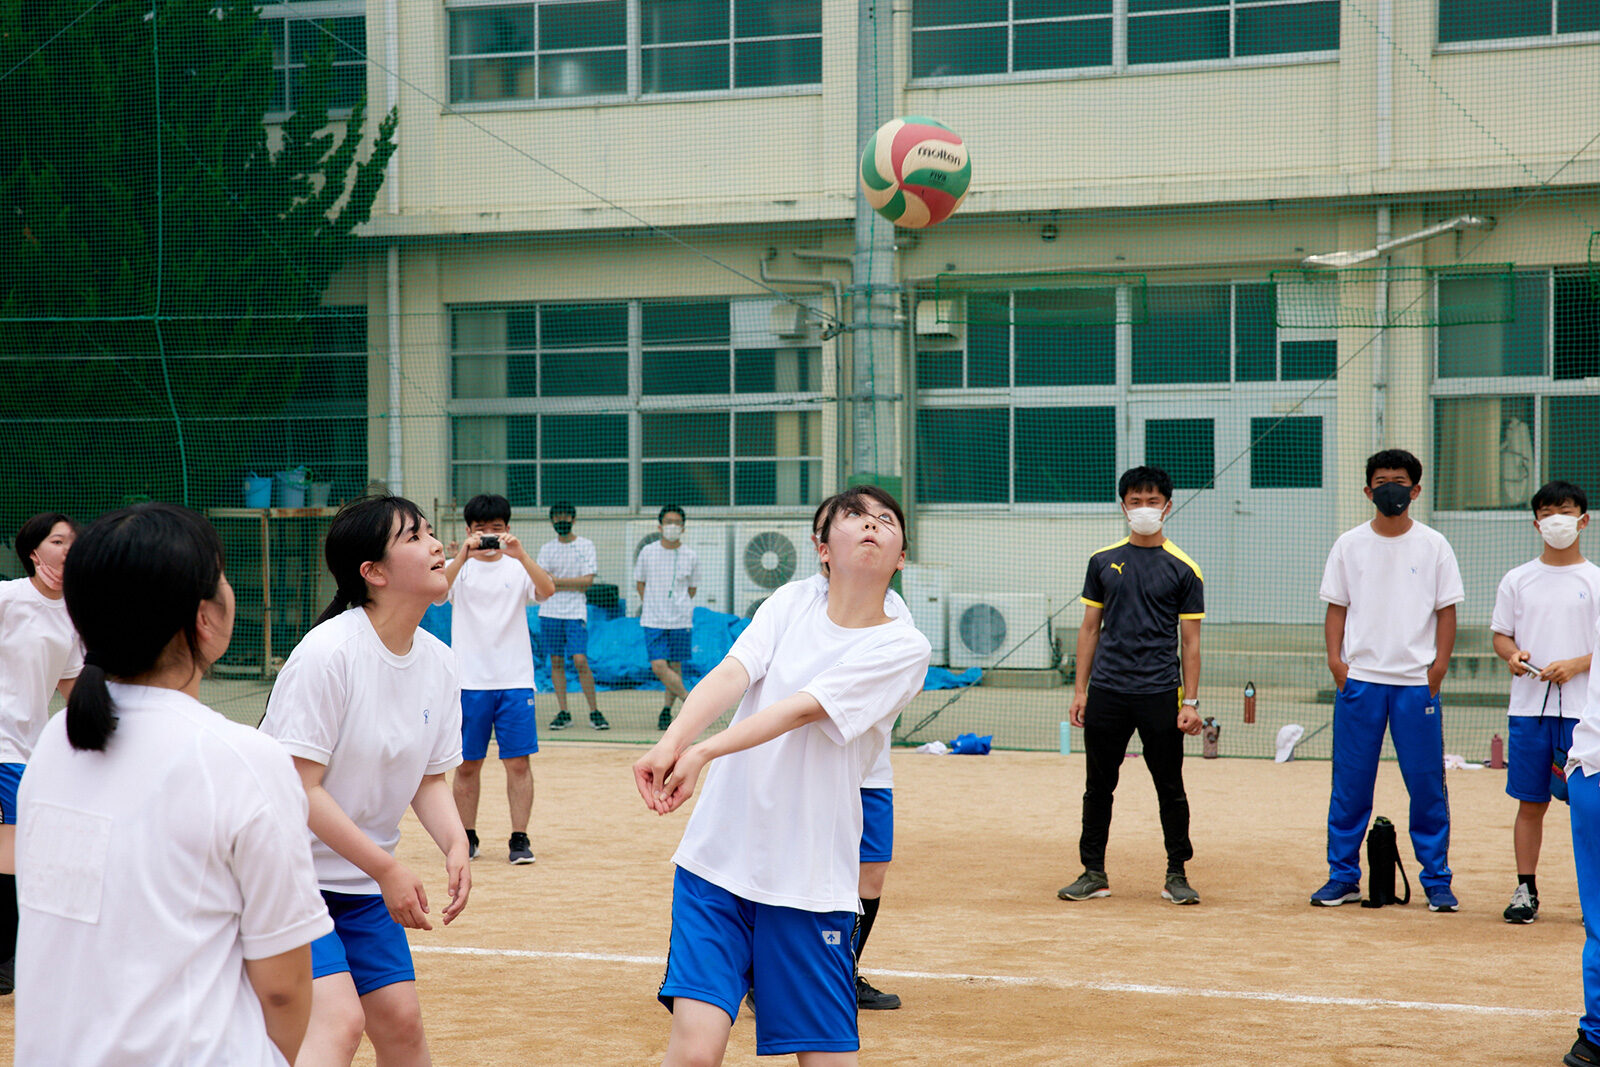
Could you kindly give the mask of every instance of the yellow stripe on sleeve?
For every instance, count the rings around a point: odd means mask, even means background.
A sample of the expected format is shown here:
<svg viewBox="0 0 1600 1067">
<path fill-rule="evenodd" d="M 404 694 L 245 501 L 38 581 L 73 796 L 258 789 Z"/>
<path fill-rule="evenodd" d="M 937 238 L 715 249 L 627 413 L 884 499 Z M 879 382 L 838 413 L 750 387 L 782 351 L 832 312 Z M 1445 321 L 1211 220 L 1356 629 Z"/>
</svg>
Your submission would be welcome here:
<svg viewBox="0 0 1600 1067">
<path fill-rule="evenodd" d="M 1103 608 L 1104 606 L 1103 602 L 1098 602 L 1091 600 L 1086 597 L 1080 596 L 1080 601 L 1085 605 L 1096 608 Z"/>
</svg>

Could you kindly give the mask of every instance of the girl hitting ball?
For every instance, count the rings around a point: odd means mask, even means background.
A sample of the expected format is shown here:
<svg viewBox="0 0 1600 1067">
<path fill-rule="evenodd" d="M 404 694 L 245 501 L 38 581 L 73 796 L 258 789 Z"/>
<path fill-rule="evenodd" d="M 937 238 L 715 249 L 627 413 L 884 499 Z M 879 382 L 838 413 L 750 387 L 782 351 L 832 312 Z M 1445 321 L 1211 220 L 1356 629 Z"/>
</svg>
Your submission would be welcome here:
<svg viewBox="0 0 1600 1067">
<path fill-rule="evenodd" d="M 665 815 L 689 800 L 706 765 L 715 761 L 677 852 L 669 958 L 659 997 L 674 1015 L 665 1064 L 720 1062 L 741 1000 L 754 983 L 758 1055 L 795 1053 L 806 1067 L 856 1064 L 858 1046 L 853 932 L 857 919 L 862 780 L 889 738 L 894 718 L 921 688 L 931 653 L 929 642 L 907 621 L 888 617 L 883 606 L 891 577 L 905 563 L 904 515 L 890 493 L 861 485 L 827 500 L 819 523 L 818 552 L 831 577 L 827 584 L 794 581 L 766 600 L 724 660 L 697 685 L 661 741 L 633 767 L 637 787 L 648 808 Z M 736 700 L 740 706 L 727 729 L 696 745 L 693 739 Z"/>
<path fill-rule="evenodd" d="M 79 539 L 65 565 L 65 601 L 89 654 L 64 712 L 45 727 L 22 784 L 18 879 L 24 920 L 17 955 L 16 1063 L 108 1066 L 135 1063 L 282 1065 L 296 1056 L 311 1008 L 310 943 L 333 926 L 316 887 L 303 826 L 308 805 L 287 755 L 270 739 L 224 718 L 197 701 L 202 672 L 228 649 L 235 616 L 218 534 L 197 514 L 169 504 L 144 504 L 102 517 Z"/>
<path fill-rule="evenodd" d="M 382 496 L 352 502 L 334 518 L 326 542 L 326 560 L 338 586 L 334 601 L 290 656 L 274 687 L 261 729 L 276 738 L 293 758 L 307 796 L 317 881 L 335 924 L 334 932 L 313 944 L 314 997 L 311 1021 L 298 1066 L 349 1065 L 365 1031 L 383 1067 L 430 1064 L 405 928 L 431 930 L 429 898 L 419 877 L 394 858 L 401 819 L 408 804 L 445 856 L 450 899 L 439 914 L 446 925 L 466 906 L 470 887 L 468 843 L 445 773 L 461 762 L 461 710 L 454 659 L 447 645 L 417 627 L 428 606 L 447 592 L 444 551 L 415 504 L 400 497 Z"/>
</svg>

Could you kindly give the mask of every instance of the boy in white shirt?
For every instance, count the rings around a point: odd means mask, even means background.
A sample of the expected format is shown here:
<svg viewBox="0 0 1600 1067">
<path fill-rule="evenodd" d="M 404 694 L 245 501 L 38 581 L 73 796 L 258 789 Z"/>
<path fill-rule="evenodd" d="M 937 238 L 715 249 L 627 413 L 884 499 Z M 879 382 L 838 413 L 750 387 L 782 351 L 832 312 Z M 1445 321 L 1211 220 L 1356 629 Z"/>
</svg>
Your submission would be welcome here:
<svg viewBox="0 0 1600 1067">
<path fill-rule="evenodd" d="M 1454 552 L 1441 534 L 1405 514 L 1421 490 L 1422 465 L 1411 453 L 1393 448 L 1375 454 L 1367 460 L 1365 493 L 1375 504 L 1375 518 L 1341 535 L 1330 552 L 1319 595 L 1327 604 L 1325 635 L 1329 668 L 1336 686 L 1328 841 L 1329 881 L 1311 896 L 1312 906 L 1329 907 L 1361 899 L 1359 851 L 1371 813 L 1377 767 L 1386 727 L 1391 734 L 1403 779 L 1411 798 L 1409 829 L 1430 911 L 1458 911 L 1447 860 L 1450 824 L 1444 777 L 1440 689 L 1454 645 L 1457 605 L 1465 596 Z"/>
<path fill-rule="evenodd" d="M 587 591 L 598 570 L 597 553 L 593 542 L 572 532 L 576 512 L 573 504 L 558 501 L 550 507 L 549 518 L 558 538 L 544 544 L 539 551 L 536 564 L 553 577 L 555 592 L 541 604 L 539 613 L 541 644 L 551 663 L 552 685 L 558 703 L 558 712 L 549 725 L 552 730 L 562 730 L 571 725 L 566 682 L 565 657 L 571 656 L 589 709 L 591 726 L 596 730 L 609 730 L 609 723 L 598 710 L 594 679 L 587 657 Z"/>
<path fill-rule="evenodd" d="M 1530 500 L 1536 526 L 1546 546 L 1540 556 L 1509 571 L 1499 583 L 1491 624 L 1495 652 L 1506 661 L 1513 677 L 1509 704 L 1507 793 L 1520 802 L 1513 832 L 1519 882 L 1503 915 L 1507 923 L 1528 924 L 1536 919 L 1539 907 L 1535 873 L 1541 847 L 1543 820 L 1551 798 L 1552 767 L 1563 767 L 1586 696 L 1594 627 L 1600 619 L 1600 569 L 1583 557 L 1578 532 L 1588 524 L 1586 495 L 1581 488 L 1563 481 L 1553 481 L 1540 488 Z"/>
<path fill-rule="evenodd" d="M 666 688 L 667 697 L 658 717 L 658 729 L 665 731 L 671 724 L 673 701 L 686 699 L 687 692 L 682 679 L 682 664 L 692 653 L 693 601 L 700 583 L 699 560 L 694 550 L 680 543 L 687 515 L 679 505 L 666 505 L 658 512 L 659 539 L 642 547 L 635 564 L 634 579 L 642 604 L 640 623 L 645 636 L 651 669 Z"/>
<path fill-rule="evenodd" d="M 462 703 L 463 761 L 455 770 L 452 792 L 468 838 L 470 856 L 476 858 L 480 847 L 475 827 L 481 788 L 481 770 L 492 731 L 505 772 L 512 831 L 509 842 L 509 862 L 517 866 L 535 862 L 527 834 L 534 789 L 529 756 L 538 751 L 534 669 L 525 606 L 549 597 L 554 591 L 553 579 L 529 557 L 519 539 L 508 530 L 512 507 L 504 496 L 479 494 L 468 502 L 463 512 L 469 535 L 445 569 L 451 604 L 451 644 L 456 656 Z"/>
</svg>

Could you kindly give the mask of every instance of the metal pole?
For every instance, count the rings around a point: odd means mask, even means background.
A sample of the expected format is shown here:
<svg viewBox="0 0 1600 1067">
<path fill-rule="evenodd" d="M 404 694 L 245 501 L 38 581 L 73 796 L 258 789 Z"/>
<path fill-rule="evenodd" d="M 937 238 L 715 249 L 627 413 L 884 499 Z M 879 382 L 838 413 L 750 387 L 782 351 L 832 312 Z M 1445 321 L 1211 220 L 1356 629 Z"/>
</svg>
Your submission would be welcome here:
<svg viewBox="0 0 1600 1067">
<path fill-rule="evenodd" d="M 851 468 L 846 475 L 898 482 L 901 475 L 897 406 L 877 398 L 898 392 L 895 381 L 900 350 L 896 319 L 898 304 L 894 227 L 874 211 L 863 197 L 857 196 L 852 277 L 854 319 L 851 329 Z M 876 0 L 858 0 L 857 71 L 857 145 L 864 143 L 889 116 L 894 104 L 895 78 L 894 32 L 887 3 Z"/>
</svg>

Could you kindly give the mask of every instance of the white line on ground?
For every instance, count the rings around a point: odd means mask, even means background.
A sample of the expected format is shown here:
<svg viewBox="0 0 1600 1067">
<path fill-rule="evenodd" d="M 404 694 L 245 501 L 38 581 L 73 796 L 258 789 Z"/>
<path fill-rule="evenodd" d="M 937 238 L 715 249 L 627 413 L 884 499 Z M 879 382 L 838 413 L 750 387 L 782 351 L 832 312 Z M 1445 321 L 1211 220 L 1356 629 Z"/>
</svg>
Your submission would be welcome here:
<svg viewBox="0 0 1600 1067">
<path fill-rule="evenodd" d="M 1026 976 L 872 969 L 868 973 L 887 977 L 926 980 L 980 982 L 1008 985 L 1049 986 L 1102 992 L 1255 1001 L 1295 1005 L 1382 1008 L 1498 1016 L 1543 1017 L 1572 1017 L 1572 1011 L 1456 1003 L 1330 996 L 1261 991 L 1201 988 L 1105 981 L 1086 981 L 1047 976 Z M 665 957 L 583 952 L 497 949 L 467 947 L 412 945 L 413 953 L 523 959 L 568 960 L 665 966 Z"/>
</svg>

